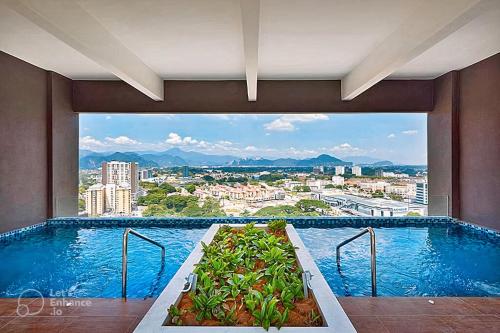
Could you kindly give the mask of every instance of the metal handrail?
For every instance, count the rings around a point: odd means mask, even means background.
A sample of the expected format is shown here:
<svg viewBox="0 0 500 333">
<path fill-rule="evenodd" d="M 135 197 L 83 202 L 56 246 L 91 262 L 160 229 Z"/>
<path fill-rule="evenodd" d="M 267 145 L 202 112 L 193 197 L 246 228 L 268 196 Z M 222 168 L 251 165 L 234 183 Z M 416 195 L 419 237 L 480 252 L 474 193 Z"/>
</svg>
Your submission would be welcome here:
<svg viewBox="0 0 500 333">
<path fill-rule="evenodd" d="M 127 262 L 128 240 L 128 234 L 132 234 L 148 242 L 161 248 L 162 252 L 161 251 L 162 257 L 162 269 L 163 269 L 165 258 L 165 247 L 159 243 L 141 234 L 130 228 L 127 228 L 124 232 L 123 236 L 122 247 L 122 297 L 126 299 L 127 281 Z"/>
<path fill-rule="evenodd" d="M 370 241 L 371 263 L 371 280 L 372 296 L 375 297 L 377 296 L 376 270 L 376 255 L 375 234 L 373 228 L 368 227 L 356 235 L 340 243 L 336 248 L 336 262 L 340 273 L 340 248 L 345 245 L 367 233 L 371 234 L 370 235 Z"/>
</svg>

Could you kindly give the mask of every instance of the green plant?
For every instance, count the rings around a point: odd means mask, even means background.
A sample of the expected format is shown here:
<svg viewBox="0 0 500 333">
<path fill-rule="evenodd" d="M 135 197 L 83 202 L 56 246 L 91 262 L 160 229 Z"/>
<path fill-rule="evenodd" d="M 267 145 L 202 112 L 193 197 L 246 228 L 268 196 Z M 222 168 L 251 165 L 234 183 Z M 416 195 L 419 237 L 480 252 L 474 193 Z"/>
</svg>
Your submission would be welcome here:
<svg viewBox="0 0 500 333">
<path fill-rule="evenodd" d="M 215 308 L 220 304 L 221 304 L 227 295 L 223 295 L 214 291 L 209 294 L 203 292 L 199 294 L 193 296 L 192 301 L 193 299 L 194 309 L 200 312 L 196 315 L 196 320 L 200 321 L 204 319 L 211 319 Z"/>
<path fill-rule="evenodd" d="M 286 220 L 281 219 L 279 220 L 275 220 L 268 223 L 268 227 L 271 231 L 275 232 L 280 230 L 284 230 L 286 228 L 286 224 L 287 224 Z"/>
<path fill-rule="evenodd" d="M 178 307 L 172 304 L 169 308 L 168 311 L 168 312 L 171 317 L 171 322 L 176 325 L 182 325 L 182 320 L 180 319 L 181 313 L 181 312 L 178 308 Z"/>
</svg>

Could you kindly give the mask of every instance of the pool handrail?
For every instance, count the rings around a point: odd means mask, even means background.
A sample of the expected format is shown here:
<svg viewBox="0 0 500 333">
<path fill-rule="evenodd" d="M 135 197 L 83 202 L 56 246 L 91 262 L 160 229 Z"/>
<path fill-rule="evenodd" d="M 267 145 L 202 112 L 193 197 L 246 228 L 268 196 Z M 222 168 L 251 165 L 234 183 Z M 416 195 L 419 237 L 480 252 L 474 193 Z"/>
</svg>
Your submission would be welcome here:
<svg viewBox="0 0 500 333">
<path fill-rule="evenodd" d="M 165 248 L 162 244 L 147 237 L 130 228 L 126 228 L 123 235 L 122 244 L 122 298 L 126 298 L 127 284 L 127 263 L 128 241 L 128 234 L 132 234 L 148 242 L 161 248 L 162 262 L 162 270 L 164 265 L 165 259 Z"/>
<path fill-rule="evenodd" d="M 370 235 L 370 242 L 371 264 L 371 279 L 372 297 L 376 297 L 377 295 L 376 267 L 376 244 L 375 233 L 372 227 L 367 227 L 359 233 L 352 237 L 342 242 L 336 246 L 336 260 L 338 269 L 340 272 L 340 248 L 345 245 L 351 242 L 367 233 L 371 234 Z"/>
</svg>

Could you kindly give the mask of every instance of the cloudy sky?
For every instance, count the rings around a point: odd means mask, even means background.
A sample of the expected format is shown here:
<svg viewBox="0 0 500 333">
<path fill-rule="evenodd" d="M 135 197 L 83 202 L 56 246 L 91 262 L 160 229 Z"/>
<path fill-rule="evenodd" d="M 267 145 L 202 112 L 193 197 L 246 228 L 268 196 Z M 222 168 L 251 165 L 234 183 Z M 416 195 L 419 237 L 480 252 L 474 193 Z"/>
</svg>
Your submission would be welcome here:
<svg viewBox="0 0 500 333">
<path fill-rule="evenodd" d="M 323 153 L 339 157 L 352 156 L 368 156 L 408 164 L 426 164 L 426 114 L 301 114 L 287 115 L 137 115 L 115 114 L 80 114 L 80 148 L 96 151 L 161 151 L 174 147 L 185 150 L 216 154 L 226 154 L 247 157 L 290 157 L 299 158 L 316 156 Z"/>
</svg>

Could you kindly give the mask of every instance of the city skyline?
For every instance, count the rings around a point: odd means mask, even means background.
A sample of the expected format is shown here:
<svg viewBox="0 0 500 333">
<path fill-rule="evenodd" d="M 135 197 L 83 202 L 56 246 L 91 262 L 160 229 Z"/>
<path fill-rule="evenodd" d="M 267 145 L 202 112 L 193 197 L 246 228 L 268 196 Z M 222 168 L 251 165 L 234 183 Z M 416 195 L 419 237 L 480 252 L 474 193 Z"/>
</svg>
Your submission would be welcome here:
<svg viewBox="0 0 500 333">
<path fill-rule="evenodd" d="M 80 149 L 86 149 L 98 152 L 124 151 L 162 151 L 172 148 L 180 148 L 186 151 L 194 151 L 216 155 L 233 155 L 238 157 L 291 158 L 306 158 L 324 154 L 332 155 L 340 158 L 350 156 L 367 156 L 400 164 L 426 164 L 427 154 L 426 114 L 367 114 L 347 115 L 343 114 L 243 115 L 216 114 L 212 115 L 145 115 L 101 114 L 97 115 L 81 114 L 80 119 Z"/>
</svg>

